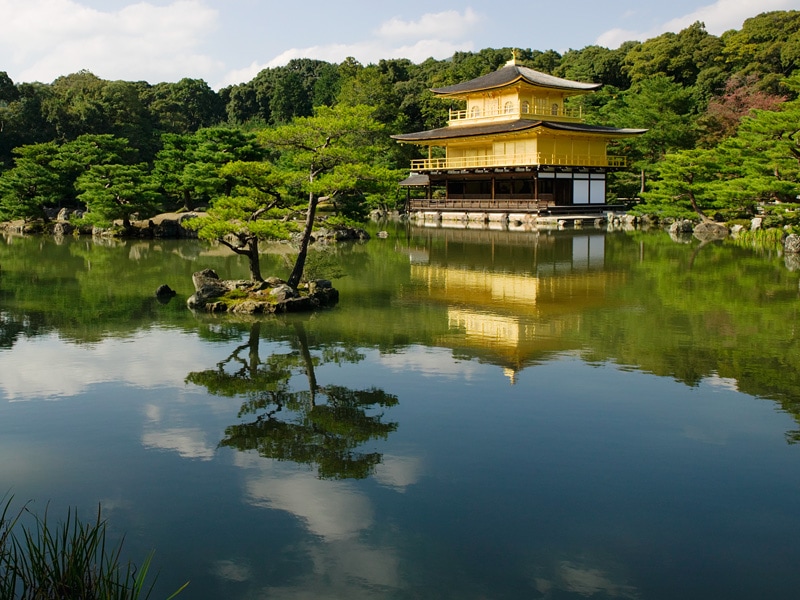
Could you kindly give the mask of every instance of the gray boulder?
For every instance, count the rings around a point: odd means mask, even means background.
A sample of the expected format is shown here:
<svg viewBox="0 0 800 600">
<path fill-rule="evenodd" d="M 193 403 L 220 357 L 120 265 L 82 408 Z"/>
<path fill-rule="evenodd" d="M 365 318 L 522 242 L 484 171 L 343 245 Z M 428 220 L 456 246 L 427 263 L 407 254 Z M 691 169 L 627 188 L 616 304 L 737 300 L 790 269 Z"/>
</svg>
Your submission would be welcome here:
<svg viewBox="0 0 800 600">
<path fill-rule="evenodd" d="M 725 239 L 729 234 L 729 230 L 724 224 L 712 221 L 704 221 L 695 226 L 693 233 L 694 237 L 702 241 L 711 241 Z"/>
<path fill-rule="evenodd" d="M 194 273 L 192 277 L 195 289 L 195 293 L 186 301 L 190 308 L 201 308 L 207 305 L 212 300 L 221 297 L 231 289 L 225 282 L 221 281 L 215 271 L 211 269 L 206 269 Z"/>
<path fill-rule="evenodd" d="M 785 254 L 784 259 L 785 265 L 788 270 L 794 272 L 800 271 L 800 254 L 791 253 L 793 254 Z"/>
<path fill-rule="evenodd" d="M 298 296 L 297 292 L 290 286 L 286 284 L 279 284 L 278 286 L 271 289 L 269 293 L 270 299 L 274 302 L 285 302 L 290 299 L 294 298 Z"/>
<path fill-rule="evenodd" d="M 786 254 L 800 254 L 800 236 L 796 234 L 790 234 L 785 238 L 784 243 L 784 250 Z"/>
<path fill-rule="evenodd" d="M 53 236 L 64 236 L 71 235 L 75 230 L 75 226 L 66 221 L 57 221 L 53 226 Z"/>
<path fill-rule="evenodd" d="M 669 233 L 674 235 L 685 234 L 691 234 L 694 229 L 694 225 L 692 221 L 687 219 L 680 219 L 675 221 L 671 224 L 669 229 Z"/>
</svg>

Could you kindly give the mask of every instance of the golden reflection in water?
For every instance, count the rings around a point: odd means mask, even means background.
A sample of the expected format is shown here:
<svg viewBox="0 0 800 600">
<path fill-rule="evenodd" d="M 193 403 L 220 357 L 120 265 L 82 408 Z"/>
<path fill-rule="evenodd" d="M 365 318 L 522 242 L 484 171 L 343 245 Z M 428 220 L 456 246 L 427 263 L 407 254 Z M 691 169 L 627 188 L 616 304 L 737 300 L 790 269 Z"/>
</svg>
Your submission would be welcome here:
<svg viewBox="0 0 800 600">
<path fill-rule="evenodd" d="M 418 292 L 425 295 L 427 301 L 434 300 L 446 304 L 449 333 L 436 341 L 441 345 L 455 349 L 469 349 L 479 352 L 482 357 L 501 366 L 512 384 L 516 382 L 518 372 L 526 366 L 538 362 L 544 355 L 577 350 L 581 347 L 572 340 L 571 333 L 580 331 L 587 311 L 599 308 L 607 304 L 610 289 L 619 285 L 624 279 L 624 275 L 598 270 L 584 270 L 578 269 L 541 276 L 529 273 L 506 273 L 471 267 L 411 263 L 411 280 L 421 285 Z"/>
</svg>

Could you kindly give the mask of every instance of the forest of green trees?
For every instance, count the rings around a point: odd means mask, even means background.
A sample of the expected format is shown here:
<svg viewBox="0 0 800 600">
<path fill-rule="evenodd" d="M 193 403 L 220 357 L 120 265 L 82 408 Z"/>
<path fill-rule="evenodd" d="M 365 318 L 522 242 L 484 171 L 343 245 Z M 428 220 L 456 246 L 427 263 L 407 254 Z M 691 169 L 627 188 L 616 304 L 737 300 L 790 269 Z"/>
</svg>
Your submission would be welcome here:
<svg viewBox="0 0 800 600">
<path fill-rule="evenodd" d="M 417 147 L 390 143 L 388 135 L 440 127 L 446 123 L 450 102 L 434 97 L 429 90 L 473 78 L 500 68 L 511 56 L 510 47 L 458 53 L 446 60 L 429 59 L 417 65 L 406 59 L 383 60 L 366 66 L 350 58 L 339 64 L 299 58 L 282 67 L 264 69 L 249 82 L 215 91 L 203 80 L 186 78 L 174 84 L 104 80 L 84 71 L 60 77 L 50 84 L 14 82 L 0 70 L 0 219 L 46 219 L 45 208 L 85 207 L 98 223 L 208 205 L 235 192 L 246 172 L 250 192 L 258 188 L 252 177 L 254 163 L 279 164 L 282 154 L 264 142 L 269 132 L 317 114 L 323 106 L 336 110 L 368 106 L 365 118 L 380 126 L 383 144 L 371 138 L 370 145 L 381 148 L 372 158 L 383 177 L 401 179 Z M 644 199 L 639 209 L 668 216 L 690 215 L 697 209 L 734 218 L 751 214 L 758 202 L 795 202 L 800 185 L 800 10 L 762 13 L 718 37 L 707 32 L 702 23 L 641 42 L 631 41 L 614 50 L 596 46 L 566 52 L 517 49 L 518 63 L 568 79 L 604 83 L 600 92 L 576 98 L 590 123 L 648 129 L 647 135 L 619 142 L 613 153 L 627 156 L 630 168 L 614 175 L 609 191 L 618 197 Z M 399 196 L 374 183 L 370 189 L 351 183 L 339 200 L 355 198 L 353 205 L 393 205 Z M 295 198 L 300 206 L 309 192 L 286 174 L 264 197 Z"/>
</svg>

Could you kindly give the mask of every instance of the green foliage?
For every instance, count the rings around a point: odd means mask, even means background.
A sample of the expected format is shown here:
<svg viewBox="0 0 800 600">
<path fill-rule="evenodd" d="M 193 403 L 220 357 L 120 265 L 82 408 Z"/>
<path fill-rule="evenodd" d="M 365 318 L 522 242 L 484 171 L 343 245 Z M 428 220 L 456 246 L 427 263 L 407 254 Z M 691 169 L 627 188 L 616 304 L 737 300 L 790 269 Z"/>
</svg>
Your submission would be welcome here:
<svg viewBox="0 0 800 600">
<path fill-rule="evenodd" d="M 150 598 L 155 580 L 148 585 L 152 552 L 139 567 L 122 561 L 122 542 L 115 546 L 107 546 L 107 523 L 102 519 L 99 507 L 95 521 L 82 522 L 75 511 L 69 510 L 64 522 L 53 525 L 46 510 L 43 517 L 35 516 L 26 505 L 15 516 L 10 513 L 12 498 L 5 501 L 0 512 L 0 597 L 9 600 L 35 600 L 47 598 L 94 600 L 133 600 Z M 33 528 L 24 524 L 21 519 L 28 516 L 34 520 Z M 188 582 L 169 597 L 174 598 L 187 586 Z"/>
<path fill-rule="evenodd" d="M 54 142 L 23 146 L 13 151 L 17 155 L 14 167 L 0 175 L 0 218 L 7 220 L 22 218 L 26 220 L 45 217 L 44 209 L 49 206 L 55 206 L 64 192 L 62 182 L 52 164 L 58 155 L 58 147 Z"/>
<path fill-rule="evenodd" d="M 696 219 L 697 214 L 691 207 L 688 202 L 664 201 L 660 201 L 654 198 L 650 199 L 634 205 L 628 212 L 631 214 L 640 216 L 645 215 L 657 217 L 662 220 L 677 219 Z"/>
<path fill-rule="evenodd" d="M 800 120 L 800 100 L 782 103 L 777 110 L 754 110 L 742 119 L 736 134 L 711 149 L 685 150 L 668 154 L 655 170 L 657 179 L 647 197 L 648 204 L 662 202 L 669 197 L 690 199 L 693 194 L 698 204 L 708 209 L 751 209 L 756 203 L 770 201 L 793 202 L 800 193 L 800 142 L 797 138 L 797 124 Z M 794 86 L 795 79 L 787 81 Z"/>
<path fill-rule="evenodd" d="M 155 179 L 170 199 L 172 207 L 188 210 L 202 204 L 206 204 L 219 195 L 230 195 L 235 182 L 230 175 L 225 175 L 222 169 L 226 164 L 236 161 L 259 161 L 264 155 L 263 150 L 256 144 L 255 135 L 236 128 L 227 127 L 204 128 L 192 134 L 163 134 L 163 147 L 156 156 L 153 170 Z"/>
<path fill-rule="evenodd" d="M 707 33 L 703 24 L 698 21 L 689 27 L 676 34 L 668 32 L 632 47 L 623 59 L 624 70 L 634 83 L 658 76 L 666 76 L 682 86 L 688 87 L 696 85 L 700 73 L 703 69 L 713 66 L 722 51 L 723 45 L 720 39 Z"/>
<path fill-rule="evenodd" d="M 625 155 L 630 156 L 636 165 L 653 165 L 668 152 L 681 149 L 688 149 L 694 147 L 695 137 L 692 122 L 696 107 L 691 89 L 681 86 L 665 76 L 659 75 L 640 81 L 602 108 L 602 113 L 608 122 L 620 127 L 647 128 L 648 132 L 641 136 L 624 140 L 621 144 L 625 146 Z"/>
<path fill-rule="evenodd" d="M 261 126 L 287 123 L 296 116 L 311 116 L 313 107 L 335 104 L 340 87 L 340 71 L 337 65 L 314 59 L 293 59 L 285 66 L 264 69 L 250 82 L 226 88 L 220 91 L 220 97 L 225 103 L 228 122 L 235 125 L 258 122 Z"/>
<path fill-rule="evenodd" d="M 623 65 L 623 61 L 628 50 L 623 46 L 616 50 L 612 50 L 592 44 L 580 50 L 570 50 L 563 55 L 554 74 L 560 77 L 578 81 L 601 83 L 623 89 L 630 87 L 631 81 Z"/>
<path fill-rule="evenodd" d="M 344 277 L 346 273 L 341 264 L 340 258 L 336 253 L 334 248 L 328 247 L 326 248 L 317 248 L 309 252 L 304 269 L 303 281 L 311 281 L 319 279 L 325 279 L 332 280 Z M 331 220 L 327 220 L 326 225 L 330 224 Z"/>
<path fill-rule="evenodd" d="M 276 156 L 275 164 L 291 192 L 309 197 L 306 224 L 300 239 L 300 248 L 294 268 L 288 280 L 289 286 L 296 287 L 301 280 L 313 226 L 317 203 L 320 197 L 329 197 L 335 204 L 339 199 L 362 195 L 373 188 L 390 185 L 386 177 L 389 172 L 381 161 L 389 141 L 385 127 L 373 117 L 373 110 L 368 106 L 340 106 L 334 108 L 318 107 L 312 117 L 297 118 L 290 124 L 262 132 L 261 140 Z"/>
<path fill-rule="evenodd" d="M 651 190 L 643 194 L 648 206 L 653 207 L 660 204 L 675 203 L 685 209 L 690 209 L 703 217 L 705 211 L 720 206 L 719 184 L 721 167 L 716 160 L 717 156 L 713 151 L 698 149 L 668 154 L 657 165 L 657 179 L 653 182 Z M 646 206 L 639 209 L 646 210 Z"/>
<path fill-rule="evenodd" d="M 310 193 L 332 197 L 367 182 L 373 183 L 373 166 L 380 167 L 381 151 L 387 147 L 389 142 L 384 127 L 373 118 L 372 110 L 369 106 L 341 107 L 321 107 L 316 110 L 314 116 L 295 119 L 291 124 L 261 132 L 261 141 L 280 156 L 275 164 L 287 174 L 287 180 L 302 194 Z M 381 179 L 377 174 L 374 180 Z"/>
<path fill-rule="evenodd" d="M 201 79 L 185 78 L 176 83 L 160 83 L 147 90 L 146 100 L 157 122 L 157 127 L 160 131 L 176 133 L 192 133 L 203 127 L 210 127 L 220 123 L 224 115 L 224 108 L 218 95 Z"/>
<path fill-rule="evenodd" d="M 304 89 L 301 75 L 295 71 L 290 70 L 282 72 L 275 80 L 272 97 L 270 104 L 270 112 L 273 123 L 284 124 L 299 116 L 310 116 L 312 111 L 311 95 Z"/>
<path fill-rule="evenodd" d="M 443 127 L 454 102 L 434 97 L 430 90 L 493 72 L 510 58 L 512 48 L 489 48 L 474 52 L 458 52 L 446 60 L 429 59 L 417 65 L 406 59 L 386 59 L 365 66 L 350 57 L 338 64 L 309 59 L 294 59 L 284 66 L 265 69 L 248 82 L 215 92 L 202 80 L 186 78 L 176 83 L 106 81 L 85 70 L 58 78 L 51 84 L 16 84 L 0 72 L 0 171 L 15 169 L 13 148 L 51 142 L 63 147 L 88 134 L 127 141 L 127 150 L 106 162 L 133 165 L 144 161 L 155 173 L 167 209 L 179 210 L 208 205 L 216 196 L 232 194 L 233 181 L 219 176 L 219 169 L 228 162 L 264 160 L 250 152 L 252 140 L 221 137 L 220 131 L 250 132 L 278 125 L 289 125 L 295 117 L 316 118 L 315 109 L 370 106 L 372 118 L 393 134 Z M 664 154 L 701 147 L 713 149 L 733 135 L 753 109 L 773 112 L 779 100 L 796 98 L 799 90 L 786 79 L 800 67 L 800 10 L 765 12 L 746 20 L 741 29 L 715 37 L 699 21 L 677 33 L 667 33 L 641 42 L 629 41 L 614 50 L 593 45 L 560 54 L 553 50 L 516 49 L 517 62 L 535 69 L 571 79 L 604 83 L 601 92 L 572 99 L 595 124 L 647 128 L 647 135 L 614 142 L 610 152 L 629 157 L 631 169 L 616 176 L 622 197 L 637 194 L 642 173 L 649 179 Z M 2 213 L 35 215 L 37 206 L 74 204 L 81 150 L 75 148 L 72 168 L 68 156 L 57 168 L 57 189 L 43 193 L 24 191 L 23 168 L 16 172 Z M 771 161 L 780 175 L 769 176 L 766 161 L 751 161 L 743 149 L 747 175 L 756 177 L 739 196 L 786 199 L 794 193 L 794 171 L 785 158 Z M 334 201 L 341 212 L 356 214 L 366 206 L 392 206 L 391 191 L 349 190 L 344 185 Z M 411 159 L 421 157 L 419 145 L 384 144 L 376 156 L 386 169 L 406 169 Z M 285 184 L 294 196 L 308 195 L 299 173 L 294 184 Z M 769 133 L 754 131 L 750 135 L 767 140 Z M 738 136 L 746 146 L 748 133 L 741 129 Z M 13 211 L 14 197 L 25 198 Z M 773 146 L 787 145 L 787 136 Z M 726 197 L 738 196 L 728 189 Z"/>
<path fill-rule="evenodd" d="M 208 392 L 228 397 L 243 396 L 243 404 L 237 416 L 258 415 L 251 421 L 238 423 L 226 428 L 224 438 L 218 445 L 244 451 L 254 451 L 265 457 L 315 466 L 319 477 L 325 479 L 366 478 L 381 461 L 381 453 L 365 451 L 362 447 L 371 440 L 384 439 L 397 428 L 397 423 L 385 423 L 381 412 L 368 414 L 370 410 L 395 406 L 398 402 L 397 396 L 376 388 L 357 390 L 335 385 L 323 386 L 317 381 L 316 368 L 320 363 L 336 360 L 339 352 L 314 353 L 304 326 L 299 322 L 294 323 L 295 336 L 290 340 L 293 349 L 287 353 L 274 353 L 262 361 L 259 351 L 262 323 L 252 323 L 246 342 L 213 369 L 190 373 L 186 381 L 208 388 Z M 308 385 L 297 386 L 297 375 L 304 375 Z M 349 353 L 350 361 L 360 360 L 360 355 Z"/>
<path fill-rule="evenodd" d="M 727 141 L 724 148 L 728 148 L 736 155 L 735 162 L 745 179 L 749 194 L 755 198 L 766 200 L 793 201 L 800 192 L 800 141 L 797 136 L 797 124 L 800 117 L 800 100 L 782 104 L 779 111 L 754 111 L 751 116 L 745 117 L 736 135 Z"/>
<path fill-rule="evenodd" d="M 217 196 L 206 214 L 189 222 L 188 227 L 197 230 L 200 238 L 219 241 L 236 253 L 248 257 L 251 277 L 254 281 L 261 281 L 260 262 L 258 247 L 259 240 L 288 239 L 296 229 L 296 225 L 289 218 L 295 199 L 285 193 L 285 174 L 267 162 L 243 161 L 234 161 L 219 168 L 218 175 L 229 182 L 230 193 Z"/>
<path fill-rule="evenodd" d="M 743 75 L 758 74 L 761 80 L 759 85 L 760 89 L 775 94 L 781 93 L 780 81 L 791 74 L 800 67 L 800 11 L 777 11 L 762 13 L 744 21 L 741 29 L 730 31 L 723 36 L 724 45 L 722 56 L 733 72 Z"/>
<path fill-rule="evenodd" d="M 262 240 L 284 240 L 289 238 L 296 228 L 293 223 L 284 221 L 285 212 L 274 209 L 263 211 L 264 205 L 252 196 L 233 195 L 220 197 L 204 216 L 192 220 L 187 223 L 187 227 L 197 230 L 201 239 L 218 240 L 231 236 L 244 240 L 253 237 Z"/>
<path fill-rule="evenodd" d="M 135 214 L 142 220 L 155 215 L 158 196 L 155 185 L 150 178 L 146 164 L 130 165 L 116 164 L 94 165 L 77 178 L 76 187 L 81 193 L 77 197 L 85 203 L 89 212 L 102 223 L 107 224 L 120 218 L 126 226 L 130 224 L 131 217 Z"/>
<path fill-rule="evenodd" d="M 782 204 L 769 204 L 761 205 L 760 208 L 764 215 L 762 224 L 764 228 L 783 230 L 787 228 L 794 230 L 800 229 L 800 205 L 793 203 Z"/>
<path fill-rule="evenodd" d="M 47 98 L 43 105 L 43 109 L 46 119 L 53 124 L 60 139 L 65 140 L 74 139 L 83 133 L 105 133 L 110 125 L 102 100 L 102 93 L 106 82 L 85 69 L 76 73 L 59 77 L 51 84 L 52 95 Z"/>
<path fill-rule="evenodd" d="M 23 83 L 15 86 L 15 93 L 4 92 L 13 99 L 6 102 L 0 102 L 0 126 L 2 130 L 0 137 L 0 169 L 12 163 L 12 151 L 21 146 L 52 141 L 56 140 L 56 133 L 52 125 L 45 118 L 43 114 L 43 104 L 52 93 L 50 87 L 40 83 L 30 84 Z"/>
<path fill-rule="evenodd" d="M 263 156 L 263 151 L 256 143 L 256 135 L 232 128 L 208 128 L 197 131 L 194 135 L 197 144 L 189 145 L 192 151 L 187 158 L 183 171 L 186 183 L 191 186 L 198 197 L 204 199 L 211 199 L 223 194 L 230 194 L 234 183 L 232 179 L 223 175 L 220 169 L 226 164 L 235 161 L 251 161 L 260 160 Z"/>
</svg>

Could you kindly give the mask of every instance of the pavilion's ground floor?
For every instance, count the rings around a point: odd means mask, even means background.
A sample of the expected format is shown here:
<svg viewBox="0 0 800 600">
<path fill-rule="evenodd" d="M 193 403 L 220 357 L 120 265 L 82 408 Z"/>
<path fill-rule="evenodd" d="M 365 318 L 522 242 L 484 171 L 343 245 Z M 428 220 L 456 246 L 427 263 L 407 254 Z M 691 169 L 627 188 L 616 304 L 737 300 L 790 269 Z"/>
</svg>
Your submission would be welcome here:
<svg viewBox="0 0 800 600">
<path fill-rule="evenodd" d="M 412 175 L 400 184 L 407 189 L 406 209 L 409 213 L 438 211 L 442 212 L 556 214 L 567 214 L 576 212 L 599 213 L 622 207 L 607 204 L 607 170 L 600 168 L 546 168 L 526 168 L 461 171 L 434 171 Z"/>
</svg>

